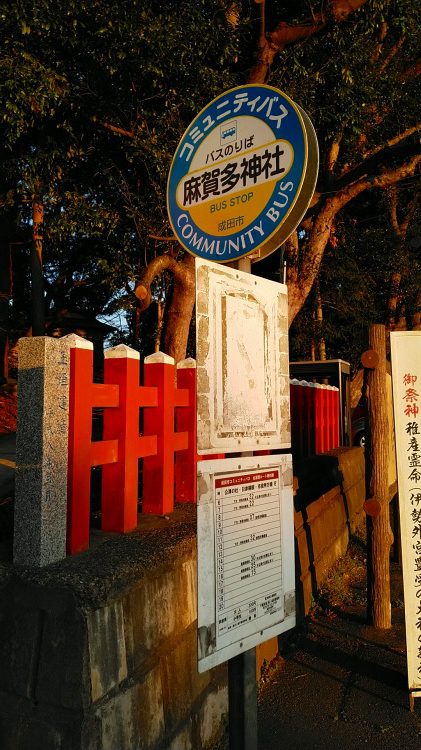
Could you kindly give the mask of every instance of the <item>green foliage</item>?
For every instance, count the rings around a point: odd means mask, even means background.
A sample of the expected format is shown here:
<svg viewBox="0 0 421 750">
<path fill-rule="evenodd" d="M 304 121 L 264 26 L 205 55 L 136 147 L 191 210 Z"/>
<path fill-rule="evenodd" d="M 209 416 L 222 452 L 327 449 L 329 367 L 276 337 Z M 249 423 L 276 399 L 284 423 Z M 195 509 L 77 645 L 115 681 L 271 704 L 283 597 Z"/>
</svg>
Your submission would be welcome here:
<svg viewBox="0 0 421 750">
<path fill-rule="evenodd" d="M 3 166 L 0 194 L 13 191 L 22 206 L 21 227 L 30 243 L 30 196 L 39 192 L 45 206 L 45 262 L 51 305 L 66 304 L 88 305 L 94 314 L 116 308 L 117 298 L 124 307 L 140 269 L 155 252 L 149 234 L 169 234 L 165 206 L 166 177 L 177 141 L 196 112 L 207 100 L 235 82 L 231 69 L 238 50 L 238 30 L 230 27 L 224 10 L 229 4 L 217 0 L 141 2 L 70 1 L 62 5 L 46 0 L 34 4 L 27 2 L 0 2 L 3 45 L 0 50 L 0 156 Z"/>
<path fill-rule="evenodd" d="M 2 167 L 0 182 L 0 206 L 15 201 L 20 207 L 19 241 L 30 243 L 31 227 L 30 203 L 32 194 L 40 194 L 45 207 L 45 264 L 49 310 L 67 306 L 88 309 L 92 314 L 126 312 L 129 327 L 133 327 L 133 288 L 140 271 L 157 252 L 169 251 L 164 242 L 158 245 L 149 235 L 170 235 L 165 206 L 166 178 L 176 145 L 192 118 L 208 101 L 225 89 L 246 82 L 255 59 L 258 5 L 234 0 L 106 0 L 69 0 L 62 4 L 46 0 L 0 0 L 0 156 Z M 417 41 L 418 8 L 409 0 L 370 0 L 340 25 L 328 17 L 324 32 L 286 49 L 277 57 L 268 82 L 284 90 L 308 111 L 316 126 L 323 165 L 333 138 L 341 137 L 341 155 L 336 168 L 336 176 L 345 165 L 357 165 L 362 148 L 376 146 L 415 123 L 417 100 L 415 80 L 401 75 L 413 62 Z M 366 263 L 359 232 L 354 250 L 330 252 L 325 262 L 321 287 L 336 288 L 337 299 L 325 303 L 338 310 L 338 322 L 346 315 L 346 277 L 358 278 L 359 263 Z M 267 28 L 274 28 L 279 22 L 298 23 L 326 9 L 326 2 L 267 0 Z M 388 22 L 388 36 L 377 62 L 372 63 L 381 25 Z M 322 168 L 318 188 L 326 196 L 333 187 Z M 405 40 L 381 74 L 379 68 L 403 35 Z M 378 308 L 365 301 L 358 309 L 369 320 Z M 344 280 L 336 286 L 328 277 L 335 267 L 343 271 Z M 376 284 L 368 273 L 365 292 L 368 300 Z M 348 223 L 344 235 L 348 244 L 352 226 Z M 332 351 L 343 344 L 332 338 Z"/>
</svg>

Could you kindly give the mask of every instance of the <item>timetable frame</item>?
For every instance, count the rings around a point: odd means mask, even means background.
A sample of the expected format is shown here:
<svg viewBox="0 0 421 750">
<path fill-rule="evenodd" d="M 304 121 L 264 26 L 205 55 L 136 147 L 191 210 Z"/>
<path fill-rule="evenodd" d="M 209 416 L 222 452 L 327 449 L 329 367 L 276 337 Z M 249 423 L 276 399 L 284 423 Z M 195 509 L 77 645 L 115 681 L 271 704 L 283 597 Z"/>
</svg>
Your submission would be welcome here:
<svg viewBox="0 0 421 750">
<path fill-rule="evenodd" d="M 292 454 L 268 455 L 200 461 L 198 467 L 198 671 L 203 672 L 295 626 L 295 584 L 292 473 Z"/>
</svg>

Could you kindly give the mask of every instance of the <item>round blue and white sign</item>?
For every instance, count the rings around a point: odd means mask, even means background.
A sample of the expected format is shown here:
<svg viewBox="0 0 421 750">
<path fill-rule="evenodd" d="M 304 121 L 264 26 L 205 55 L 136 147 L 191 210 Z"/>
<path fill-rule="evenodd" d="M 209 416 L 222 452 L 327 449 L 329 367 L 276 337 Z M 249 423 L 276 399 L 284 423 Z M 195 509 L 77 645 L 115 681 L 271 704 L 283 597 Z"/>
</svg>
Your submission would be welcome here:
<svg viewBox="0 0 421 750">
<path fill-rule="evenodd" d="M 186 131 L 179 144 L 170 169 L 167 190 L 168 215 L 175 235 L 184 248 L 198 257 L 221 262 L 230 262 L 269 247 L 271 252 L 287 238 L 282 236 L 282 228 L 300 193 L 306 170 L 308 155 L 307 131 L 299 107 L 280 91 L 267 85 L 251 84 L 232 89 L 217 97 L 200 112 Z"/>
</svg>

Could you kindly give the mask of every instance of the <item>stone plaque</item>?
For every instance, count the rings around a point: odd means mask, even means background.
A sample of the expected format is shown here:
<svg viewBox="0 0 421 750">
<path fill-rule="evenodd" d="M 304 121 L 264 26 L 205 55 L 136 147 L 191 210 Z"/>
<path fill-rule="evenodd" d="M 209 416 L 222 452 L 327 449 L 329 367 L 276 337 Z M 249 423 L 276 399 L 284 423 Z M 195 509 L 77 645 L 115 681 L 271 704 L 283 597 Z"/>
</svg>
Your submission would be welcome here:
<svg viewBox="0 0 421 750">
<path fill-rule="evenodd" d="M 198 432 L 198 453 L 205 454 L 216 452 L 232 452 L 273 448 L 290 448 L 287 299 L 287 286 L 203 260 L 196 260 L 196 304 Z"/>
</svg>

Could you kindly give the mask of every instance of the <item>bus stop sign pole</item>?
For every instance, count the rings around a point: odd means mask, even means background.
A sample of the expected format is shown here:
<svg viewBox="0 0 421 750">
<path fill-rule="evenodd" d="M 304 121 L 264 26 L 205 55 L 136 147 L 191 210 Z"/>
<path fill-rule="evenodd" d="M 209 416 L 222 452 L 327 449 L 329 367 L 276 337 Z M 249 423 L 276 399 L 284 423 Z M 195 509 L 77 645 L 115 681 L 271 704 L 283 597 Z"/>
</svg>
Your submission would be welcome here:
<svg viewBox="0 0 421 750">
<path fill-rule="evenodd" d="M 254 648 L 232 658 L 228 662 L 229 717 L 229 744 L 230 750 L 257 750 L 257 699 L 256 676 L 256 649 Z"/>
</svg>

